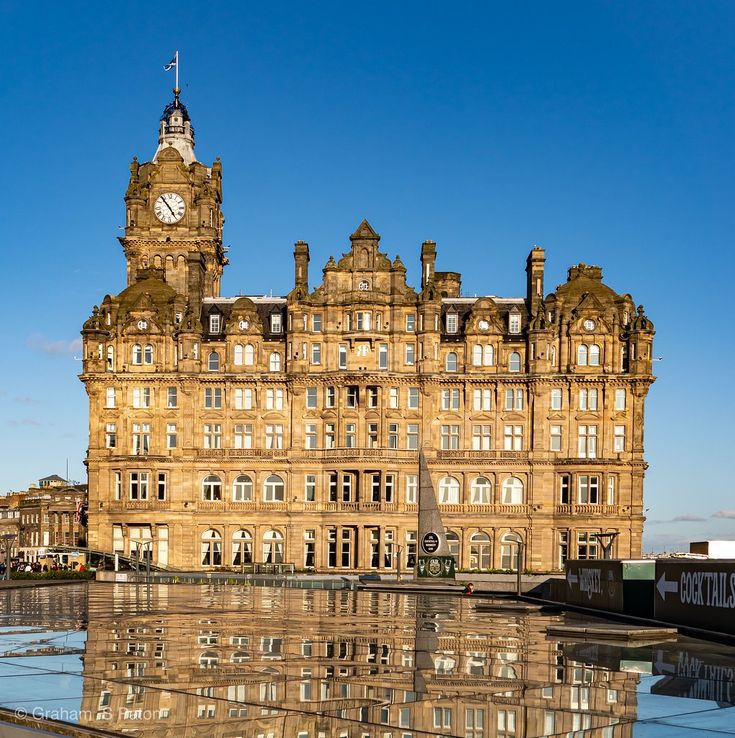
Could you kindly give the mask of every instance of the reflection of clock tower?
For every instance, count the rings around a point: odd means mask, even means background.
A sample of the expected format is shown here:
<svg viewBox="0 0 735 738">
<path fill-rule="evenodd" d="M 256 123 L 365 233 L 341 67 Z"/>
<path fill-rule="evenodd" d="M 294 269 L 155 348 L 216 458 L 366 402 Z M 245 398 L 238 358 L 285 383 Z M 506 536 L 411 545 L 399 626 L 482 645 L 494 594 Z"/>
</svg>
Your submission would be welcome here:
<svg viewBox="0 0 735 738">
<path fill-rule="evenodd" d="M 222 271 L 227 262 L 222 245 L 221 236 L 224 219 L 220 208 L 222 200 L 221 165 L 218 158 L 210 168 L 196 160 L 194 150 L 194 131 L 187 109 L 179 100 L 179 91 L 174 89 L 174 100 L 164 109 L 160 122 L 158 147 L 152 161 L 140 165 L 135 157 L 130 168 L 131 174 L 126 196 L 126 221 L 125 236 L 120 239 L 128 262 L 127 274 L 128 286 L 151 274 L 150 268 L 164 270 L 166 282 L 178 292 L 188 297 L 191 304 L 196 305 L 202 298 L 219 296 Z"/>
</svg>

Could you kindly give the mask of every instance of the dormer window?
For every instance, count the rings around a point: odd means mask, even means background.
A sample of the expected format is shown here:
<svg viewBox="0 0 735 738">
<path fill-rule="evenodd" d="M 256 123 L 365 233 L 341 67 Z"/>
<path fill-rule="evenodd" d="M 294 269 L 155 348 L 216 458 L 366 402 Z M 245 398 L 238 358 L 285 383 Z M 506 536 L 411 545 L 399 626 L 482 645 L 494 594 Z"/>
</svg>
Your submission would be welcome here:
<svg viewBox="0 0 735 738">
<path fill-rule="evenodd" d="M 452 334 L 456 334 L 458 330 L 458 316 L 456 312 L 449 312 L 446 316 L 446 329 L 447 333 Z"/>
<path fill-rule="evenodd" d="M 513 310 L 515 311 L 510 312 L 508 318 L 508 325 L 509 333 L 514 334 L 519 334 L 521 331 L 521 318 L 520 314 L 517 310 Z"/>
<path fill-rule="evenodd" d="M 209 317 L 209 332 L 213 334 L 219 333 L 221 329 L 221 316 L 218 314 L 211 314 Z"/>
<path fill-rule="evenodd" d="M 270 317 L 270 321 L 271 333 L 278 334 L 282 333 L 282 320 L 280 314 L 272 314 Z"/>
</svg>

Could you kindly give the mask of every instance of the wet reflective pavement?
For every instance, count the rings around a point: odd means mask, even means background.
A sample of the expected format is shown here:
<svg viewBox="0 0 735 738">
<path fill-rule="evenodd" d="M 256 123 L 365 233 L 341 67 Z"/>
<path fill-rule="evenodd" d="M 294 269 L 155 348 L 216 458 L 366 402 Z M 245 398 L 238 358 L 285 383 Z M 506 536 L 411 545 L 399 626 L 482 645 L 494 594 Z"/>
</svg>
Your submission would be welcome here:
<svg viewBox="0 0 735 738">
<path fill-rule="evenodd" d="M 538 736 L 662 737 L 735 735 L 735 649 L 688 638 L 626 645 L 597 642 L 564 642 L 546 635 L 547 625 L 582 622 L 578 616 L 557 612 L 510 610 L 482 598 L 344 590 L 333 591 L 237 586 L 88 584 L 0 592 L 0 707 L 116 732 L 144 736 L 240 738 L 415 738 L 422 736 L 461 736 L 469 738 Z"/>
</svg>

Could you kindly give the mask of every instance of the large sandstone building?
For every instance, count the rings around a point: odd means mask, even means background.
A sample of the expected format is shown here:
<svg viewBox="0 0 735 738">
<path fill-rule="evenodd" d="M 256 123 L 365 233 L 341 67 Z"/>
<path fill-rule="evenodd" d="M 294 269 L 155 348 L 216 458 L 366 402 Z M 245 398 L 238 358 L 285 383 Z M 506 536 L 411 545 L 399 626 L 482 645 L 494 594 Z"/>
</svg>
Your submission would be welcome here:
<svg viewBox="0 0 735 738">
<path fill-rule="evenodd" d="M 463 297 L 460 273 L 436 270 L 437 244 L 428 240 L 421 245 L 421 285 L 409 287 L 403 262 L 379 250 L 380 237 L 366 220 L 357 227 L 343 256 L 327 260 L 317 285 L 309 278 L 309 245 L 297 240 L 294 250 L 294 287 L 287 296 L 221 297 L 219 284 L 228 261 L 222 241 L 222 167 L 218 159 L 210 167 L 195 159 L 193 125 L 177 93 L 160 120 L 158 147 L 151 162 L 133 162 L 125 199 L 126 227 L 121 242 L 127 263 L 127 287 L 118 296 L 107 295 L 85 323 L 83 380 L 89 397 L 89 547 L 151 557 L 156 564 L 186 568 L 243 568 L 261 562 L 317 571 L 407 571 L 414 566 L 417 542 L 418 452 L 424 449 L 452 549 L 462 570 L 514 569 L 521 541 L 525 544 L 524 567 L 536 571 L 561 569 L 565 558 L 596 558 L 608 543 L 614 556 L 640 556 L 642 528 L 644 399 L 651 384 L 653 327 L 640 306 L 603 283 L 601 268 L 579 264 L 569 269 L 567 283 L 544 295 L 544 250 L 533 247 L 526 262 L 527 292 L 523 297 Z"/>
</svg>

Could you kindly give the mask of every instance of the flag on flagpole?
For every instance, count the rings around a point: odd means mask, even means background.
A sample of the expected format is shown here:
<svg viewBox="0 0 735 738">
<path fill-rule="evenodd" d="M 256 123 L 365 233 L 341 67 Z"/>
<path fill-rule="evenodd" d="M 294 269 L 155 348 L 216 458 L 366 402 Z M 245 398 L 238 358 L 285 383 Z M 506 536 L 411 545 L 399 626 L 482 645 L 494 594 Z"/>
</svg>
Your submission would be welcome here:
<svg viewBox="0 0 735 738">
<path fill-rule="evenodd" d="M 177 66 L 177 59 L 175 54 L 174 56 L 171 61 L 171 62 L 164 66 L 164 71 L 169 71 L 173 68 Z"/>
</svg>

